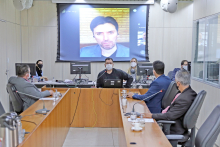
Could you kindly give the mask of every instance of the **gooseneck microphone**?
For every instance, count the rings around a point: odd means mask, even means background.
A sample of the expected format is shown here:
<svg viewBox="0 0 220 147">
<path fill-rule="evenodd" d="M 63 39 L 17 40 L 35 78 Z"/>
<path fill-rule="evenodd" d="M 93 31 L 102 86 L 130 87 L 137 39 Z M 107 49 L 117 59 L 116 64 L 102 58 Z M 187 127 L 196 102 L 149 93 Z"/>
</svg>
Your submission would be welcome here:
<svg viewBox="0 0 220 147">
<path fill-rule="evenodd" d="M 136 112 L 134 110 L 134 106 L 138 103 L 139 103 L 145 100 L 158 94 L 164 91 L 164 89 L 161 90 L 151 95 L 146 98 L 144 98 L 144 99 L 140 101 L 135 103 L 133 106 L 132 112 Z"/>
<path fill-rule="evenodd" d="M 35 112 L 39 114 L 45 114 L 51 110 L 46 109 L 45 106 L 44 100 L 42 98 L 43 103 L 43 109 L 36 110 Z M 15 92 L 28 96 L 39 99 L 42 99 L 39 97 L 38 97 L 21 92 L 17 91 Z"/>
<path fill-rule="evenodd" d="M 93 80 L 93 85 L 95 81 L 96 81 L 104 75 L 107 71 L 106 70 L 100 75 L 102 76 L 99 76 L 94 82 Z M 96 86 L 95 85 L 95 87 L 96 87 Z"/>
<path fill-rule="evenodd" d="M 141 102 L 145 100 L 158 94 L 164 91 L 164 89 L 163 89 L 159 91 L 141 100 L 135 103 L 133 106 L 132 112 L 135 112 L 134 107 L 136 104 Z M 129 112 L 125 114 L 125 116 L 130 115 L 132 114 Z M 139 113 L 139 115 L 140 115 L 140 114 Z"/>
<path fill-rule="evenodd" d="M 41 82 L 45 83 L 50 86 L 50 91 L 52 86 L 51 85 L 51 84 L 48 83 L 44 81 Z"/>
</svg>

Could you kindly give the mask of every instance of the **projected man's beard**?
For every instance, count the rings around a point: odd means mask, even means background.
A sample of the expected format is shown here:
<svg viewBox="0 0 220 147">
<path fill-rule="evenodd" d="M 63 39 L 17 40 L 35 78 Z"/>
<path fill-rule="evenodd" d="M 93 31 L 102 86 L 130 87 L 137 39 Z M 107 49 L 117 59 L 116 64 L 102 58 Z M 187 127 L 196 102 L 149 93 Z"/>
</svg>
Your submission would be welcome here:
<svg viewBox="0 0 220 147">
<path fill-rule="evenodd" d="M 102 46 L 100 47 L 107 50 L 109 50 L 115 47 L 116 44 L 112 41 L 102 41 L 104 42 L 100 42 L 102 43 L 98 45 Z"/>
</svg>

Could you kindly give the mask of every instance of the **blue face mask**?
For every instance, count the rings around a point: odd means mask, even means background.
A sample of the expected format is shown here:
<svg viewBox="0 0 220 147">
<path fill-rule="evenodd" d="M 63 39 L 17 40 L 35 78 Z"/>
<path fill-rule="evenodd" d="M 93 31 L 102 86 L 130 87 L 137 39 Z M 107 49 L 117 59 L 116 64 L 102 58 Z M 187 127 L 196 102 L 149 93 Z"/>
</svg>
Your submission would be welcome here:
<svg viewBox="0 0 220 147">
<path fill-rule="evenodd" d="M 183 65 L 183 69 L 188 70 L 188 66 L 187 65 Z"/>
</svg>

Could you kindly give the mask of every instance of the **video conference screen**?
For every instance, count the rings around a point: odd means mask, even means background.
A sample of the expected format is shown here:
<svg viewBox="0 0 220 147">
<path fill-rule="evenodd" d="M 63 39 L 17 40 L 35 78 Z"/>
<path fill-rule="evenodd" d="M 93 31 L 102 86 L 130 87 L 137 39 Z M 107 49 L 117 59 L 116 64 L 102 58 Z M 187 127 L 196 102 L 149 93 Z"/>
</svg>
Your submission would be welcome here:
<svg viewBox="0 0 220 147">
<path fill-rule="evenodd" d="M 115 61 L 129 61 L 133 58 L 137 58 L 138 61 L 149 61 L 148 48 L 148 25 L 149 5 L 99 5 L 77 4 L 58 4 L 59 34 L 59 41 L 57 55 L 57 61 L 104 61 L 105 58 L 110 57 Z"/>
</svg>

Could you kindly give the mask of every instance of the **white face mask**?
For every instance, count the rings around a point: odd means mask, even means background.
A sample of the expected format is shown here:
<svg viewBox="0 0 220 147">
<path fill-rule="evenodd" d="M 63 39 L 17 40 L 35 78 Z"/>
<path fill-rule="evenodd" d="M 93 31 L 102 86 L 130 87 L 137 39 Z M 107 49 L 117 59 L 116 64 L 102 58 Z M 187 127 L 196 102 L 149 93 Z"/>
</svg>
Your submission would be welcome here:
<svg viewBox="0 0 220 147">
<path fill-rule="evenodd" d="M 112 64 L 106 64 L 106 68 L 107 70 L 111 70 L 113 66 Z"/>
<path fill-rule="evenodd" d="M 27 74 L 29 74 L 28 79 L 30 78 L 30 73 Z"/>
<path fill-rule="evenodd" d="M 183 68 L 186 70 L 188 70 L 188 66 L 187 65 L 183 65 Z"/>
<path fill-rule="evenodd" d="M 136 62 L 131 62 L 131 67 L 135 67 L 137 64 Z"/>
</svg>

